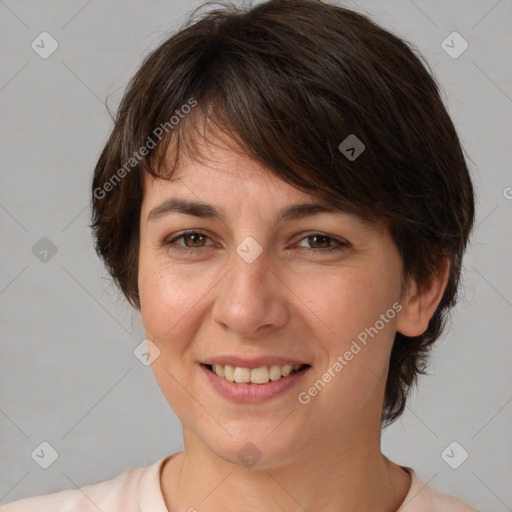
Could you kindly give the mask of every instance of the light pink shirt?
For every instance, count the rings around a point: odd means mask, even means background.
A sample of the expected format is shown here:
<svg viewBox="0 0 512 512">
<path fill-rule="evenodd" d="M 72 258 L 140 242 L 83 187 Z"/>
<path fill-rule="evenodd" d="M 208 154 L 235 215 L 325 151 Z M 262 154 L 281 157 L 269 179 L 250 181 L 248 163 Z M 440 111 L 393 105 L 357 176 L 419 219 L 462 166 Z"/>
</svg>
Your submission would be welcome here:
<svg viewBox="0 0 512 512">
<path fill-rule="evenodd" d="M 96 512 L 100 510 L 104 512 L 169 512 L 165 504 L 160 485 L 160 470 L 167 456 L 147 467 L 139 467 L 130 469 L 109 480 L 94 484 L 85 485 L 78 489 L 66 490 L 44 495 L 30 497 L 12 502 L 0 507 L 0 512 Z M 428 486 L 422 482 L 411 468 L 403 467 L 412 477 L 411 487 L 405 499 L 397 512 L 479 512 L 459 499 L 440 492 Z M 191 504 L 190 510 L 201 510 L 201 503 Z"/>
</svg>

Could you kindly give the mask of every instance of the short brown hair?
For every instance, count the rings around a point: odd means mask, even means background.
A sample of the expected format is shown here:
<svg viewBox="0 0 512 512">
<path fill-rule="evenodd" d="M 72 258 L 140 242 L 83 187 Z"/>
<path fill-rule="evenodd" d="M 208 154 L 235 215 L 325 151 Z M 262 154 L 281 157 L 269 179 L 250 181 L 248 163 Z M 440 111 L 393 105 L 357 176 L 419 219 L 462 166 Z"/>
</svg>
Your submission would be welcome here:
<svg viewBox="0 0 512 512">
<path fill-rule="evenodd" d="M 363 218 L 385 220 L 403 259 L 404 280 L 413 279 L 419 284 L 438 269 L 443 258 L 450 258 L 450 276 L 442 299 L 423 335 L 408 338 L 397 331 L 391 355 L 381 423 L 389 425 L 403 412 L 409 392 L 420 374 L 424 374 L 432 343 L 442 334 L 448 310 L 456 304 L 462 258 L 474 220 L 474 190 L 457 133 L 440 96 L 437 82 L 413 45 L 388 32 L 363 15 L 347 9 L 313 0 L 270 1 L 249 8 L 224 3 L 196 16 L 147 56 L 128 86 L 115 118 L 115 125 L 95 168 L 92 190 L 93 228 L 96 251 L 131 305 L 141 308 L 137 287 L 140 211 L 143 192 L 142 181 L 144 171 L 156 178 L 169 178 L 182 154 L 192 154 L 199 120 L 208 118 L 244 151 L 286 182 Z M 349 135 L 355 135 L 365 146 L 363 153 L 351 160 L 338 147 Z M 173 162 L 164 163 L 171 142 L 176 149 Z M 180 115 L 193 101 L 196 106 L 188 115 Z"/>
</svg>

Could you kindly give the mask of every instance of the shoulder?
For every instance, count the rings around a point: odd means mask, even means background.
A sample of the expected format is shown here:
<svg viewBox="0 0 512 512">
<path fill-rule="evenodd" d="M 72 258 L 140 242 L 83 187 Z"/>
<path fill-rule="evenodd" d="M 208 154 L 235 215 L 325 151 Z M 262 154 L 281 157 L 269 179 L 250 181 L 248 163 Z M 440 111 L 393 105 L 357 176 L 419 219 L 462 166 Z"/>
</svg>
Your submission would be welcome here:
<svg viewBox="0 0 512 512">
<path fill-rule="evenodd" d="M 478 512 L 478 510 L 459 498 L 454 496 L 443 493 L 425 484 L 418 476 L 412 468 L 401 467 L 411 475 L 411 486 L 409 492 L 406 497 L 398 512 Z"/>
<path fill-rule="evenodd" d="M 153 473 L 161 462 L 161 460 L 148 467 L 136 467 L 123 472 L 111 479 L 97 483 L 86 485 L 76 489 L 70 489 L 43 495 L 34 496 L 22 499 L 0 506 L 0 512 L 41 512 L 45 511 L 60 512 L 97 512 L 101 510 L 116 512 L 139 512 L 139 489 L 142 477 L 149 472 Z"/>
<path fill-rule="evenodd" d="M 443 493 L 435 489 L 429 487 L 429 491 L 433 502 L 435 511 L 444 512 L 478 512 L 478 510 L 464 501 L 454 496 Z"/>
</svg>

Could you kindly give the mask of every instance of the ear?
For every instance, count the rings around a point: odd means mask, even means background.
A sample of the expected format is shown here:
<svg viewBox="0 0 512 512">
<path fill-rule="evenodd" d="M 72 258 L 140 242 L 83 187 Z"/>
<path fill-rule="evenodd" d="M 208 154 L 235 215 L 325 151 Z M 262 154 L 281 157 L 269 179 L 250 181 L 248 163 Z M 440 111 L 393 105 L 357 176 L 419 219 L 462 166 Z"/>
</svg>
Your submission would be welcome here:
<svg viewBox="0 0 512 512">
<path fill-rule="evenodd" d="M 414 282 L 411 283 L 403 300 L 403 308 L 400 312 L 397 321 L 396 327 L 398 332 L 408 337 L 412 337 L 419 336 L 424 333 L 428 326 L 429 322 L 442 298 L 449 277 L 450 265 L 449 259 L 445 258 L 439 269 L 428 278 L 420 287 Z"/>
</svg>

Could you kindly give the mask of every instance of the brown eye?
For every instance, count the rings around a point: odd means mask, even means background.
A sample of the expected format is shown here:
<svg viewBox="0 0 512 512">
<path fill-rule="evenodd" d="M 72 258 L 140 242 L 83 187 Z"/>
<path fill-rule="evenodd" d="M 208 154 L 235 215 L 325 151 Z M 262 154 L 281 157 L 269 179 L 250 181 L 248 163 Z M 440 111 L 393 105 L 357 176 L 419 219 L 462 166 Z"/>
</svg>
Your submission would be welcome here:
<svg viewBox="0 0 512 512">
<path fill-rule="evenodd" d="M 199 249 L 208 246 L 204 244 L 209 238 L 206 233 L 199 231 L 189 231 L 181 234 L 173 239 L 166 242 L 166 245 L 170 246 L 179 250 L 184 249 L 184 250 L 191 249 L 189 250 Z M 177 243 L 178 240 L 182 240 L 186 243 Z"/>
<path fill-rule="evenodd" d="M 320 233 L 313 233 L 303 238 L 301 241 L 306 240 L 309 246 L 310 247 L 303 247 L 307 250 L 318 252 L 330 252 L 342 250 L 344 248 L 349 246 L 349 244 L 331 236 L 326 234 Z"/>
</svg>

